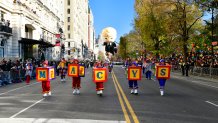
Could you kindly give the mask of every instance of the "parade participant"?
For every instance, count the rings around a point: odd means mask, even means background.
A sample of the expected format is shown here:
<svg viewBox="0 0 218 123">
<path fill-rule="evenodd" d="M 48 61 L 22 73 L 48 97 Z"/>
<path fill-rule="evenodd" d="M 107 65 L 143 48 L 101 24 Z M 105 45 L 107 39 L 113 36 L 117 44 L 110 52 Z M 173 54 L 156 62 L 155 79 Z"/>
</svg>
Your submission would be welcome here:
<svg viewBox="0 0 218 123">
<path fill-rule="evenodd" d="M 72 77 L 72 82 L 73 94 L 80 94 L 80 90 L 79 90 L 81 87 L 81 80 L 80 76 L 76 77 Z M 79 66 L 79 61 L 77 59 L 75 59 L 73 60 L 72 61 L 73 64 L 78 64 Z"/>
<path fill-rule="evenodd" d="M 31 77 L 33 68 L 32 63 L 29 61 L 27 61 L 26 68 L 25 67 L 26 73 L 25 72 L 26 80 L 26 84 L 29 84 L 30 82 Z"/>
<path fill-rule="evenodd" d="M 152 69 L 151 68 L 152 65 L 150 60 L 147 60 L 146 65 L 146 78 L 149 80 L 151 80 Z"/>
<path fill-rule="evenodd" d="M 103 29 L 101 33 L 101 39 L 104 43 L 102 44 L 105 46 L 106 58 L 107 59 L 111 60 L 112 56 L 116 53 L 117 53 L 117 47 L 115 41 L 117 36 L 117 32 L 116 29 L 115 29 L 112 27 L 107 27 Z"/>
<path fill-rule="evenodd" d="M 131 89 L 130 93 L 133 94 L 137 95 L 138 93 L 138 84 L 137 80 L 129 80 L 129 89 Z M 135 62 L 133 62 L 128 65 L 134 67 L 135 67 L 139 65 Z"/>
<path fill-rule="evenodd" d="M 98 95 L 102 96 L 104 88 L 104 86 L 103 82 L 96 82 L 96 89 L 97 95 Z M 104 66 L 103 62 L 97 62 L 96 67 L 97 68 L 104 68 Z"/>
<path fill-rule="evenodd" d="M 166 81 L 166 79 L 158 79 L 159 82 L 160 94 L 162 97 L 164 94 L 164 89 Z M 164 59 L 161 59 L 158 65 L 163 66 L 167 65 L 166 64 Z"/>
<path fill-rule="evenodd" d="M 46 80 L 48 81 L 42 81 L 42 89 L 43 97 L 50 96 L 51 94 L 50 84 L 50 80 Z M 48 60 L 45 60 L 43 63 L 43 67 L 48 67 Z"/>
<path fill-rule="evenodd" d="M 108 66 L 109 73 L 111 73 L 113 68 L 113 63 L 111 61 Z"/>
<path fill-rule="evenodd" d="M 65 77 L 67 72 L 66 67 L 66 62 L 64 58 L 62 58 L 61 61 L 58 66 L 60 75 L 61 75 L 61 82 L 64 82 L 65 81 Z"/>
</svg>

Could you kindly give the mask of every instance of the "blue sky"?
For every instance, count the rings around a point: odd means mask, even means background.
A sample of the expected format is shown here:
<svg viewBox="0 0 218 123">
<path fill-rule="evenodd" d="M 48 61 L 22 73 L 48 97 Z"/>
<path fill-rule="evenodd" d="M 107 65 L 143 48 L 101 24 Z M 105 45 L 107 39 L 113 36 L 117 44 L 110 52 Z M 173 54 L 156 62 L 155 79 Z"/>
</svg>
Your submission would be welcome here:
<svg viewBox="0 0 218 123">
<path fill-rule="evenodd" d="M 89 4 L 91 9 L 93 13 L 94 19 L 94 25 L 96 33 L 96 36 L 98 36 L 101 32 L 103 28 L 108 27 L 114 27 L 117 31 L 117 36 L 116 41 L 119 42 L 119 37 L 127 33 L 132 30 L 133 26 L 134 18 L 134 0 L 89 0 Z"/>
</svg>

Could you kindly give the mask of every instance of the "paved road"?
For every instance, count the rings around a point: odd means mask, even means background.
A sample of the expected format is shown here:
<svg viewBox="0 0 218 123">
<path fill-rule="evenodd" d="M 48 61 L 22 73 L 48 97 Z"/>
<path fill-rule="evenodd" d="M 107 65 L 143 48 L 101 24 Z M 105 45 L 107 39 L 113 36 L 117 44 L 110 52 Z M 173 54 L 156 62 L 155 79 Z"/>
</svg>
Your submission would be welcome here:
<svg viewBox="0 0 218 123">
<path fill-rule="evenodd" d="M 41 123 L 39 122 L 50 123 L 70 122 L 77 123 L 121 123 L 125 122 L 155 123 L 218 123 L 218 84 L 213 82 L 207 82 L 191 78 L 187 78 L 172 74 L 173 75 L 171 79 L 166 82 L 166 94 L 162 98 L 160 95 L 157 81 L 142 79 L 139 83 L 139 95 L 131 95 L 128 86 L 128 82 L 124 73 L 124 70 L 118 66 L 114 68 L 113 73 L 109 75 L 108 81 L 105 85 L 104 93 L 102 97 L 97 96 L 95 90 L 95 85 L 92 81 L 92 76 L 91 69 L 87 70 L 85 78 L 82 78 L 82 86 L 80 95 L 73 95 L 71 85 L 72 78 L 67 78 L 66 83 L 61 83 L 59 78 L 51 82 L 52 92 L 52 97 L 42 98 L 41 91 L 41 83 L 37 83 L 36 81 L 31 81 L 31 85 L 25 85 L 25 83 L 14 84 L 6 86 L 0 88 L 0 123 L 18 122 L 22 123 L 27 122 Z"/>
</svg>

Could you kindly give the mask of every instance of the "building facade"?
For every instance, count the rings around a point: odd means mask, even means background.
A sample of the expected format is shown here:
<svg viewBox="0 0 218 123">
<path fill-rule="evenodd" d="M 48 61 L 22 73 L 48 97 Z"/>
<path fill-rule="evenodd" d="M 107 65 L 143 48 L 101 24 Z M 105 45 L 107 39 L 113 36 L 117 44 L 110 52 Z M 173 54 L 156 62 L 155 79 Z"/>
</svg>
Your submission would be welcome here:
<svg viewBox="0 0 218 123">
<path fill-rule="evenodd" d="M 88 14 L 89 9 L 88 4 L 88 0 L 65 0 L 64 7 L 65 8 L 64 13 L 64 26 L 65 44 L 65 58 L 69 59 L 76 58 L 83 59 L 85 58 L 88 51 Z"/>
<path fill-rule="evenodd" d="M 55 60 L 60 58 L 60 50 L 61 52 L 60 46 L 55 46 L 56 40 L 56 34 L 60 34 L 63 24 L 63 17 L 64 13 L 63 4 L 63 0 L 16 0 L 10 1 L 6 0 L 2 0 L 0 3 L 1 10 L 4 10 L 4 17 L 10 21 L 10 27 L 12 27 L 13 31 L 11 38 L 8 39 L 7 43 L 8 49 L 6 58 L 7 57 L 20 58 L 25 59 L 29 58 L 38 59 L 42 59 Z"/>
<path fill-rule="evenodd" d="M 95 52 L 94 51 L 96 47 L 95 44 L 96 46 L 95 39 L 95 34 L 94 21 L 94 17 L 92 12 L 89 6 L 88 17 L 88 52 L 86 57 L 89 59 L 94 60 L 95 60 L 96 56 Z"/>
</svg>

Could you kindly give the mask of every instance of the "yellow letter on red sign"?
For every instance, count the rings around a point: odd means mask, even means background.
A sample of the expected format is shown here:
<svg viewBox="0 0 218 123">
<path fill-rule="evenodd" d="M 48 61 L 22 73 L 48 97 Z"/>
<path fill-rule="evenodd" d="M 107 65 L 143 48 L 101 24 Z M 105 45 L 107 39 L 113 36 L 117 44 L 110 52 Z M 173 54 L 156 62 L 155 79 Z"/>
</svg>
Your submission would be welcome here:
<svg viewBox="0 0 218 123">
<path fill-rule="evenodd" d="M 77 77 L 79 76 L 79 68 L 78 64 L 69 64 L 68 67 L 68 76 Z"/>
<path fill-rule="evenodd" d="M 128 80 L 141 80 L 141 67 L 128 67 Z"/>
<path fill-rule="evenodd" d="M 158 79 L 169 79 L 170 77 L 170 70 L 171 66 L 167 65 L 169 66 L 157 66 L 156 73 L 157 80 Z"/>
<path fill-rule="evenodd" d="M 94 68 L 93 71 L 93 81 L 96 82 L 106 82 L 107 80 L 107 69 L 105 68 Z"/>
</svg>

